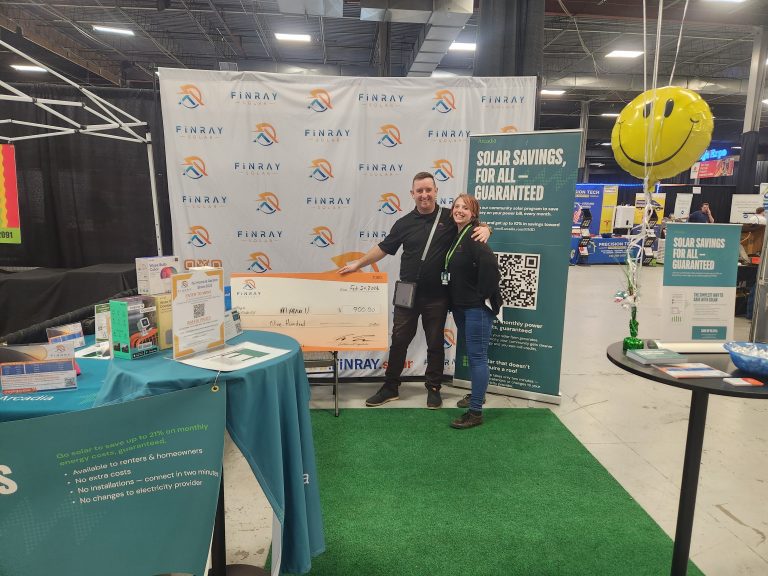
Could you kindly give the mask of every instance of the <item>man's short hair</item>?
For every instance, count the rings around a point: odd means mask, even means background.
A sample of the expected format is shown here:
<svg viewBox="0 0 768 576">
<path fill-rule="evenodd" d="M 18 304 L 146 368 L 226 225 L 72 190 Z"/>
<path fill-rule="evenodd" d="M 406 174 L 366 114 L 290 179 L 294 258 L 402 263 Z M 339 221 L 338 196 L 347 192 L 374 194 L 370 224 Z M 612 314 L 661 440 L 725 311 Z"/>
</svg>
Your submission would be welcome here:
<svg viewBox="0 0 768 576">
<path fill-rule="evenodd" d="M 413 177 L 412 184 L 412 188 L 415 181 L 428 178 L 432 180 L 434 185 L 435 183 L 434 175 L 429 172 L 423 171 L 418 173 Z"/>
<path fill-rule="evenodd" d="M 755 213 L 758 214 L 762 214 L 765 210 L 765 208 L 761 206 L 757 208 L 756 207 Z"/>
</svg>

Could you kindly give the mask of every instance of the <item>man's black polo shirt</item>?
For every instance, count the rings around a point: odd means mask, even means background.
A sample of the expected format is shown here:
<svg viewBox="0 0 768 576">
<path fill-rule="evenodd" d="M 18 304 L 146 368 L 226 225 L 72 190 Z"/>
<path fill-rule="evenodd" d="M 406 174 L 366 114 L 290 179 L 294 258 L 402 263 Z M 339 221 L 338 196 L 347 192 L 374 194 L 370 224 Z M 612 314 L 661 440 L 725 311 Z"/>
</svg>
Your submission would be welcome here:
<svg viewBox="0 0 768 576">
<path fill-rule="evenodd" d="M 379 246 L 386 254 L 395 255 L 399 248 L 403 247 L 400 270 L 400 280 L 417 281 L 418 273 L 418 286 L 422 293 L 437 293 L 445 288 L 441 283 L 440 275 L 444 268 L 445 256 L 456 236 L 457 228 L 451 217 L 450 209 L 437 207 L 433 213 L 425 215 L 420 214 L 416 209 L 397 220 L 389 233 Z M 421 258 L 435 218 L 439 214 L 440 218 L 425 261 L 421 265 Z M 420 263 L 422 268 L 419 274 Z"/>
</svg>

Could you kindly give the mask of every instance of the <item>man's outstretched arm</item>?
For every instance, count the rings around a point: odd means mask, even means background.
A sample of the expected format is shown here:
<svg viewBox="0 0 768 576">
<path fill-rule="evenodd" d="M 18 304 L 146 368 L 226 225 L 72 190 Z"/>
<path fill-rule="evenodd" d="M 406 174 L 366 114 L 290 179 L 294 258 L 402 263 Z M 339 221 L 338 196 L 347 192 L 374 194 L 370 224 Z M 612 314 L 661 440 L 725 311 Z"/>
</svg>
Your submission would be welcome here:
<svg viewBox="0 0 768 576">
<path fill-rule="evenodd" d="M 377 262 L 387 256 L 387 253 L 382 250 L 378 245 L 375 245 L 362 257 L 342 267 L 337 272 L 342 275 L 358 271 L 364 267 Z"/>
</svg>

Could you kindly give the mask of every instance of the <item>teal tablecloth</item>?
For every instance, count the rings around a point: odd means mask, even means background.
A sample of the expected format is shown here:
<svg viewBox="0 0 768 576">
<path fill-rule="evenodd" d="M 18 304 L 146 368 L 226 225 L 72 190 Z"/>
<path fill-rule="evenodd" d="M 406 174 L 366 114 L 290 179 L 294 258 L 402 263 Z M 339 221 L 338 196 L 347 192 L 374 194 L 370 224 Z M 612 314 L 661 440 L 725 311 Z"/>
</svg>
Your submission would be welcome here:
<svg viewBox="0 0 768 576">
<path fill-rule="evenodd" d="M 289 337 L 267 332 L 247 332 L 229 342 L 253 341 L 259 344 L 290 350 L 287 354 L 250 368 L 218 374 L 218 382 L 227 382 L 227 428 L 233 440 L 248 461 L 282 527 L 282 547 L 280 571 L 286 573 L 307 573 L 311 566 L 311 558 L 323 552 L 325 547 L 309 407 L 309 386 L 298 342 Z M 170 350 L 160 354 L 137 360 L 79 360 L 84 373 L 78 378 L 78 390 L 48 394 L 53 400 L 28 400 L 0 401 L 0 421 L 46 415 L 123 402 L 139 398 L 211 383 L 217 378 L 217 373 L 172 361 Z"/>
</svg>

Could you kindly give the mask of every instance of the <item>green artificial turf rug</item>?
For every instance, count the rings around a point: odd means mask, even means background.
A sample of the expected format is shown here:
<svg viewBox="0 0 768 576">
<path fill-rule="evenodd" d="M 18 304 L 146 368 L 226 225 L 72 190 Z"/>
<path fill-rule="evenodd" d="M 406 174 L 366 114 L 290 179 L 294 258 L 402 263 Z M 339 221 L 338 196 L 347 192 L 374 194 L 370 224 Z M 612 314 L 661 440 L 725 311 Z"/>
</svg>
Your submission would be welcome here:
<svg viewBox="0 0 768 576">
<path fill-rule="evenodd" d="M 346 409 L 337 419 L 330 412 L 314 410 L 312 417 L 326 539 L 326 552 L 313 560 L 311 575 L 332 576 L 522 575 L 527 576 L 657 576 L 669 574 L 673 542 L 548 409 L 487 409 L 483 426 L 466 430 L 453 430 L 447 425 L 461 410 L 383 409 Z M 701 572 L 690 562 L 688 575 L 701 576 Z"/>
</svg>

